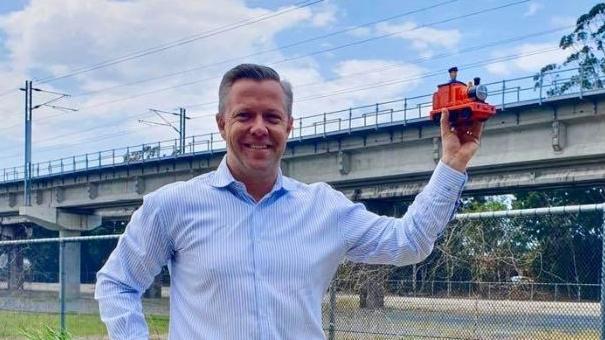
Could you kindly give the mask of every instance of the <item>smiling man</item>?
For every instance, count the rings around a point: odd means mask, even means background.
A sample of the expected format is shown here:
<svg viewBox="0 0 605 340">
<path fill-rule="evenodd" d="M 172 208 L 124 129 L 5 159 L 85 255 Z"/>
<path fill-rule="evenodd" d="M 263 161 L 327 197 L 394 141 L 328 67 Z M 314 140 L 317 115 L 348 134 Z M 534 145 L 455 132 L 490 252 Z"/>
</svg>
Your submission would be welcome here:
<svg viewBox="0 0 605 340">
<path fill-rule="evenodd" d="M 292 125 L 292 92 L 289 83 L 282 81 L 274 70 L 266 66 L 242 64 L 225 73 L 219 89 L 219 112 L 216 118 L 220 132 L 227 144 L 227 153 L 217 170 L 184 182 L 168 185 L 146 196 L 142 206 L 136 211 L 113 253 L 98 274 L 95 296 L 99 303 L 102 318 L 112 339 L 146 339 L 148 335 L 140 297 L 164 264 L 168 264 L 171 276 L 170 297 L 170 339 L 323 339 L 321 301 L 338 266 L 344 258 L 357 262 L 405 265 L 421 261 L 429 255 L 436 239 L 452 216 L 466 178 L 465 171 L 467 164 L 477 150 L 482 129 L 480 124 L 454 129 L 448 124 L 448 111 L 442 111 L 441 129 L 443 156 L 427 185 L 400 219 L 373 214 L 324 183 L 307 185 L 282 175 L 279 166 Z"/>
</svg>

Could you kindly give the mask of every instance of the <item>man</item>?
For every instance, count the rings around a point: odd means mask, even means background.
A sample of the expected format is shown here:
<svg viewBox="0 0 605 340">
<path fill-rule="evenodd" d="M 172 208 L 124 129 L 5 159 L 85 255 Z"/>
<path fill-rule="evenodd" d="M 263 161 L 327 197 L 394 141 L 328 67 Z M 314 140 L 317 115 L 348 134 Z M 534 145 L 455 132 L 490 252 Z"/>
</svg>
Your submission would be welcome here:
<svg viewBox="0 0 605 340">
<path fill-rule="evenodd" d="M 101 317 L 113 339 L 145 339 L 148 334 L 142 311 L 140 297 L 164 264 L 168 263 L 171 276 L 170 307 L 170 339 L 323 339 L 321 301 L 338 266 L 344 258 L 359 262 L 404 265 L 422 261 L 431 251 L 435 240 L 452 216 L 466 177 L 464 173 L 467 164 L 477 149 L 481 128 L 479 124 L 457 131 L 449 127 L 447 110 L 443 112 L 441 122 L 443 156 L 427 186 L 401 219 L 375 215 L 325 184 L 304 184 L 281 175 L 279 166 L 293 122 L 291 88 L 272 68 L 244 63 L 225 73 L 219 89 L 219 112 L 216 117 L 218 128 L 227 145 L 227 153 L 217 170 L 184 182 L 168 185 L 146 196 L 104 267 L 98 273 L 95 297 L 99 302 Z"/>
</svg>

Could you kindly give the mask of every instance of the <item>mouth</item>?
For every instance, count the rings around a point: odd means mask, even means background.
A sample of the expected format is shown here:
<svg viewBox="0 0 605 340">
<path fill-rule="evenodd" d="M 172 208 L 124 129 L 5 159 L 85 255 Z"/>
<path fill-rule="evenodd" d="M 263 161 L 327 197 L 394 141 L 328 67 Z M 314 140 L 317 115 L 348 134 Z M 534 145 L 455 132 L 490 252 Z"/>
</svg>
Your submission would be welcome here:
<svg viewBox="0 0 605 340">
<path fill-rule="evenodd" d="M 247 148 L 249 148 L 255 150 L 263 150 L 268 149 L 272 146 L 271 145 L 265 144 L 254 144 L 244 143 L 243 145 Z"/>
</svg>

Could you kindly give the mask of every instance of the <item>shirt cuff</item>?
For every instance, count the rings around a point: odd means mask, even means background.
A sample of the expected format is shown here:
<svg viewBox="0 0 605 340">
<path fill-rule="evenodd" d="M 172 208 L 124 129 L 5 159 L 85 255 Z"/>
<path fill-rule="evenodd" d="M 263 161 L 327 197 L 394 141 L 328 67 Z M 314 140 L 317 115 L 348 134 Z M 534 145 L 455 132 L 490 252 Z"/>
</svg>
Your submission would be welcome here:
<svg viewBox="0 0 605 340">
<path fill-rule="evenodd" d="M 466 172 L 462 173 L 452 168 L 441 161 L 440 160 L 432 175 L 427 186 L 431 189 L 431 191 L 451 200 L 456 200 L 459 198 L 463 188 L 468 178 Z"/>
</svg>

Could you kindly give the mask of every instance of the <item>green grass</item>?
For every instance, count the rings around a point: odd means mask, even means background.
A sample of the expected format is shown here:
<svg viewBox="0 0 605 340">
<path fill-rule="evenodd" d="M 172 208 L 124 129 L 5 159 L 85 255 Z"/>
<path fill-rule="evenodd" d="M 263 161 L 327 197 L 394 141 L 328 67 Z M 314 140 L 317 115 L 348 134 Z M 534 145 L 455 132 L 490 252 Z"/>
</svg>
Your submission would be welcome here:
<svg viewBox="0 0 605 340">
<path fill-rule="evenodd" d="M 595 330 L 593 331 L 583 331 L 575 333 L 569 333 L 557 331 L 546 331 L 540 332 L 529 334 L 527 339 L 538 340 L 548 340 L 552 339 L 571 340 L 582 340 L 599 339 L 600 332 Z"/>
<path fill-rule="evenodd" d="M 60 321 L 59 314 L 43 313 L 31 313 L 0 311 L 0 338 L 8 338 L 12 339 L 18 337 L 24 338 L 22 330 L 33 331 L 41 330 L 48 326 L 54 329 L 58 329 Z M 85 336 L 106 335 L 106 329 L 98 315 L 82 314 L 67 314 L 65 319 L 67 329 L 72 336 Z M 157 316 L 151 315 L 146 317 L 149 328 L 150 335 L 168 334 L 168 316 Z"/>
</svg>

